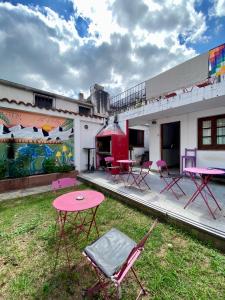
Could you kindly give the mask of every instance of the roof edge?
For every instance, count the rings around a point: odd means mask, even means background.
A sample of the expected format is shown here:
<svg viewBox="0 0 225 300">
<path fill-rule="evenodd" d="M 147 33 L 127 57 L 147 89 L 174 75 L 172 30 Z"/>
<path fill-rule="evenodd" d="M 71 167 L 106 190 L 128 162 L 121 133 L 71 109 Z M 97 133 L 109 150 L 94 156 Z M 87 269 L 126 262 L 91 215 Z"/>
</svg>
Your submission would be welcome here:
<svg viewBox="0 0 225 300">
<path fill-rule="evenodd" d="M 50 92 L 43 90 L 35 88 L 21 84 L 13 82 L 3 79 L 0 78 L 0 84 L 2 84 L 6 86 L 12 87 L 27 91 L 43 94 L 51 96 L 55 98 L 60 98 L 66 101 L 67 101 L 79 104 L 88 106 L 89 107 L 93 107 L 93 104 L 81 101 L 78 100 L 73 98 L 61 95 L 56 93 Z"/>
</svg>

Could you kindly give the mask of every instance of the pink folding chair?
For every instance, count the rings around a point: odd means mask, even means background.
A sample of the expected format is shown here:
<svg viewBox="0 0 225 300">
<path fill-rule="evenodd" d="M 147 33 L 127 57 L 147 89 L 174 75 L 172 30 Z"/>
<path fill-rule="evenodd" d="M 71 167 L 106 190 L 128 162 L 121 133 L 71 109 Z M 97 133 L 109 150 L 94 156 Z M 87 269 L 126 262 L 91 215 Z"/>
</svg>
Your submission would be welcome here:
<svg viewBox="0 0 225 300">
<path fill-rule="evenodd" d="M 133 266 L 143 250 L 146 242 L 153 230 L 157 224 L 158 220 L 156 219 L 147 233 L 138 244 L 123 233 L 117 229 L 113 228 L 89 246 L 86 247 L 83 254 L 86 257 L 97 274 L 98 282 L 93 286 L 84 291 L 84 296 L 92 296 L 98 292 L 103 292 L 105 299 L 111 299 L 107 289 L 111 283 L 116 287 L 116 299 L 120 299 L 121 295 L 121 284 L 130 268 L 141 289 L 136 299 L 139 299 L 141 295 L 146 295 L 147 293 L 137 276 Z"/>
<path fill-rule="evenodd" d="M 160 178 L 164 181 L 166 185 L 160 192 L 161 193 L 167 190 L 168 192 L 170 189 L 178 201 L 178 199 L 179 199 L 173 188 L 175 186 L 177 186 L 184 196 L 185 194 L 184 192 L 178 183 L 181 178 L 183 178 L 183 175 L 179 173 L 170 173 L 167 166 L 166 162 L 163 160 L 158 160 L 156 163 L 157 166 L 159 170 L 160 176 Z"/>
<path fill-rule="evenodd" d="M 77 183 L 77 179 L 75 178 L 63 178 L 56 180 L 52 182 L 52 189 L 55 193 L 56 191 L 56 190 L 68 187 L 75 186 Z"/>
<path fill-rule="evenodd" d="M 112 176 L 113 179 L 116 180 L 116 177 L 119 175 L 120 171 L 120 166 L 118 165 L 114 165 L 115 162 L 114 157 L 109 156 L 104 158 L 106 165 L 106 167 L 107 177 Z"/>
<path fill-rule="evenodd" d="M 146 180 L 146 177 L 150 174 L 151 168 L 151 167 L 153 163 L 152 161 L 147 161 L 143 163 L 140 169 L 141 170 L 135 170 L 133 169 L 131 173 L 132 179 L 133 177 L 133 183 L 132 181 L 131 185 L 136 184 L 140 189 L 141 191 L 141 185 L 142 181 L 149 189 L 151 189 L 149 185 Z"/>
</svg>

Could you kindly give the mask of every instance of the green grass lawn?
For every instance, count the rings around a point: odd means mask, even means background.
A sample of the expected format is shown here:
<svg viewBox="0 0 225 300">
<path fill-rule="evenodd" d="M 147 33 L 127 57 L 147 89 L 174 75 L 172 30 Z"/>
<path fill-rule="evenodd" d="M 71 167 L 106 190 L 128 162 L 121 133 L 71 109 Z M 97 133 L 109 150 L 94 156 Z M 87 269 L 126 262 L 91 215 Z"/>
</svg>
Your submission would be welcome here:
<svg viewBox="0 0 225 300">
<path fill-rule="evenodd" d="M 88 241 L 84 240 L 77 243 L 73 235 L 69 236 L 70 254 L 73 260 L 73 269 L 69 271 L 62 250 L 59 257 L 58 265 L 54 273 L 54 269 L 56 241 L 55 228 L 55 212 L 52 206 L 52 202 L 55 197 L 54 193 L 45 193 L 12 200 L 0 202 L 0 299 L 82 299 L 81 294 L 82 289 L 91 286 L 95 281 L 95 275 L 82 255 L 82 251 L 86 245 L 95 239 L 95 232 L 93 231 Z M 136 264 L 136 270 L 150 293 L 145 299 L 225 299 L 225 256 L 209 246 L 205 246 L 187 234 L 176 228 L 168 225 L 159 223 L 148 242 L 142 255 Z M 116 227 L 137 241 L 144 235 L 153 219 L 139 211 L 127 206 L 112 198 L 108 197 L 98 209 L 97 220 L 101 235 L 111 228 Z M 134 299 L 138 288 L 131 273 L 123 285 L 123 299 Z M 66 189 L 57 193 L 57 195 L 64 193 L 73 189 Z M 81 184 L 77 189 L 83 189 L 88 187 Z M 101 299 L 100 295 L 95 299 Z"/>
</svg>

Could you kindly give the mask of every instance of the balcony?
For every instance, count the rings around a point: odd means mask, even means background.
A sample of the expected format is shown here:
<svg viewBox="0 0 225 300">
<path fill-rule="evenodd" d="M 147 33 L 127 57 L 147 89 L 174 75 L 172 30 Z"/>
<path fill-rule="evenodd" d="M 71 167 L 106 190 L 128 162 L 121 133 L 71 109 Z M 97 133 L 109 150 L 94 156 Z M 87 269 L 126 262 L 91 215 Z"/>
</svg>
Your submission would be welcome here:
<svg viewBox="0 0 225 300">
<path fill-rule="evenodd" d="M 206 79 L 205 81 L 199 82 L 192 86 L 186 87 L 175 91 L 171 91 L 158 96 L 153 98 L 146 94 L 144 82 L 139 91 L 139 95 L 134 89 L 132 94 L 129 90 L 122 93 L 117 96 L 111 98 L 111 115 L 118 113 L 126 115 L 126 118 L 144 117 L 146 115 L 158 113 L 171 109 L 175 109 L 182 108 L 182 113 L 198 110 L 204 109 L 204 105 L 207 108 L 211 108 L 213 105 L 217 107 L 220 103 L 220 97 L 225 95 L 225 75 L 220 77 Z M 210 107 L 209 102 L 213 101 Z M 224 102 L 224 99 L 221 101 Z"/>
<path fill-rule="evenodd" d="M 143 82 L 139 84 L 115 96 L 111 97 L 110 102 L 110 114 L 113 115 L 113 114 L 125 111 L 131 107 L 137 107 L 135 108 L 142 106 L 144 102 L 145 104 L 146 98 L 146 93 L 145 82 Z"/>
</svg>

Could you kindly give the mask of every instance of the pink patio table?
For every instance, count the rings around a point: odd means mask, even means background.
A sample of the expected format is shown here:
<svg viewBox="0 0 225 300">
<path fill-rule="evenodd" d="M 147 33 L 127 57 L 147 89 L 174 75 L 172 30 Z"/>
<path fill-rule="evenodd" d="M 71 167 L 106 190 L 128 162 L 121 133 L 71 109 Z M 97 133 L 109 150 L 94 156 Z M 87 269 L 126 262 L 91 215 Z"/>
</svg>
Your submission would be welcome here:
<svg viewBox="0 0 225 300">
<path fill-rule="evenodd" d="M 184 209 L 192 202 L 196 199 L 200 193 L 209 210 L 214 219 L 216 219 L 214 214 L 212 210 L 209 205 L 206 195 L 207 195 L 211 196 L 214 201 L 219 209 L 221 210 L 221 208 L 218 203 L 216 199 L 208 185 L 210 180 L 213 175 L 221 175 L 225 174 L 225 171 L 220 170 L 216 169 L 199 168 L 195 167 L 189 167 L 191 168 L 186 168 L 185 167 L 184 172 L 189 173 L 190 176 L 196 187 L 196 190 L 188 201 L 186 205 L 185 204 Z M 196 174 L 199 174 L 201 179 L 201 184 L 198 184 L 195 177 Z M 202 192 L 205 188 L 206 193 Z"/>
<path fill-rule="evenodd" d="M 103 194 L 99 192 L 91 190 L 82 190 L 80 191 L 76 191 L 64 194 L 56 198 L 53 202 L 53 207 L 57 210 L 58 216 L 56 221 L 59 228 L 59 242 L 57 252 L 57 257 L 58 257 L 59 250 L 62 239 L 65 244 L 65 224 L 67 220 L 68 213 L 73 213 L 75 214 L 73 222 L 79 219 L 78 224 L 74 224 L 76 230 L 78 229 L 77 235 L 82 231 L 87 233 L 86 239 L 89 236 L 92 226 L 95 226 L 96 231 L 99 237 L 99 233 L 96 222 L 96 215 L 99 205 L 103 202 L 105 198 Z M 90 212 L 89 220 L 87 220 L 87 213 L 84 217 L 81 213 L 86 211 Z M 70 265 L 70 263 L 68 252 L 66 247 L 67 260 Z M 88 228 L 87 230 L 85 229 L 86 225 Z"/>
</svg>

